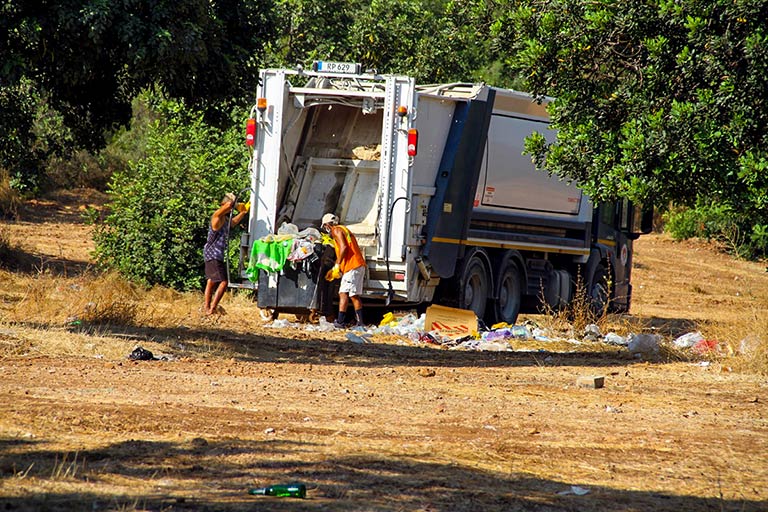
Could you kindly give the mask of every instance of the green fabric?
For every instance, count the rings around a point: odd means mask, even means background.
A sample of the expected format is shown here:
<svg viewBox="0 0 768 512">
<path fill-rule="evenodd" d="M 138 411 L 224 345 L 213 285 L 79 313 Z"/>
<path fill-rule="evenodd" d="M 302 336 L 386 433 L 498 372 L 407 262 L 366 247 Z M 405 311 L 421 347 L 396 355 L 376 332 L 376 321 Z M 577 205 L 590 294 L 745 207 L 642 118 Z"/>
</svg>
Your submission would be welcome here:
<svg viewBox="0 0 768 512">
<path fill-rule="evenodd" d="M 246 274 L 252 282 L 258 281 L 258 270 L 260 269 L 269 272 L 280 272 L 283 268 L 286 262 L 293 243 L 292 239 L 277 241 L 266 241 L 258 240 L 254 242 L 249 263 Z"/>
</svg>

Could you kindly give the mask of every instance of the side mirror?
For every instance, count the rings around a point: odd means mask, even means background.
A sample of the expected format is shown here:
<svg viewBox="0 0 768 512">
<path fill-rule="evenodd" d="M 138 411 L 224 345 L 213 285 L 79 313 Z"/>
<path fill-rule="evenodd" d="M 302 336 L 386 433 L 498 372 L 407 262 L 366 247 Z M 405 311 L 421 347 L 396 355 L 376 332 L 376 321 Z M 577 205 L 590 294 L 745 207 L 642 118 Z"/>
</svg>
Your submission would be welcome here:
<svg viewBox="0 0 768 512">
<path fill-rule="evenodd" d="M 641 235 L 651 233 L 653 229 L 654 210 L 652 206 L 645 207 L 640 205 L 635 205 L 634 208 L 631 229 L 627 233 L 627 237 L 633 240 L 637 239 Z"/>
</svg>

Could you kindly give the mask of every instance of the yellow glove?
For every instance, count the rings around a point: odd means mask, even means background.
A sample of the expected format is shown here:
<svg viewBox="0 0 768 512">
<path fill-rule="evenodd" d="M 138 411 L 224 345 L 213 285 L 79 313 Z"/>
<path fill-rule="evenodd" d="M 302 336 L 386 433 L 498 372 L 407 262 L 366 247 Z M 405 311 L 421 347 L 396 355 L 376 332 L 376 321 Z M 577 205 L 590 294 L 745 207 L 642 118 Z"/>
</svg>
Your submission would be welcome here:
<svg viewBox="0 0 768 512">
<path fill-rule="evenodd" d="M 328 281 L 332 281 L 341 277 L 342 273 L 338 264 L 331 268 L 333 269 L 328 270 L 324 278 Z"/>
<path fill-rule="evenodd" d="M 384 326 L 389 324 L 395 321 L 395 317 L 393 313 L 391 312 L 387 312 L 382 319 L 379 325 Z"/>
<path fill-rule="evenodd" d="M 250 202 L 246 203 L 238 203 L 236 204 L 236 208 L 239 213 L 241 213 L 249 211 L 250 207 Z"/>
</svg>

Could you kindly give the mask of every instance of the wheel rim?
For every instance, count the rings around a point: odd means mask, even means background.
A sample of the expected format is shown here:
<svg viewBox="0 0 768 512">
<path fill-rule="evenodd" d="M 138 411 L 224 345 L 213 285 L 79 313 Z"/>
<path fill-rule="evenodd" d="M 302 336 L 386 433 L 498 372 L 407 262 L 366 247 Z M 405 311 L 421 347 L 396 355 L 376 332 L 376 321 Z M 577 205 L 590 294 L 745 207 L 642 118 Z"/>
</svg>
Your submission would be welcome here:
<svg viewBox="0 0 768 512">
<path fill-rule="evenodd" d="M 483 264 L 478 260 L 473 258 L 468 268 L 465 281 L 463 296 L 463 307 L 467 309 L 472 309 L 479 318 L 483 317 L 488 294 L 487 277 Z"/>
<path fill-rule="evenodd" d="M 505 322 L 510 323 L 515 321 L 519 310 L 521 298 L 519 292 L 517 276 L 514 271 L 507 270 L 504 275 L 500 283 L 499 294 L 499 304 L 498 308 L 500 320 Z"/>
</svg>

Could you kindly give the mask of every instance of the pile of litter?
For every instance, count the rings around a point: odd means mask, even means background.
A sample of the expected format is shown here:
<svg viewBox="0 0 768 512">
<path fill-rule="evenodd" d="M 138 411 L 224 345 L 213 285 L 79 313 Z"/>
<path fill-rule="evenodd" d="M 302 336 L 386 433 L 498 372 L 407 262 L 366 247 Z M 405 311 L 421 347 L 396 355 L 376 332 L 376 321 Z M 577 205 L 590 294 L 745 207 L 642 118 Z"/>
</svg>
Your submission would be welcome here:
<svg viewBox="0 0 768 512">
<path fill-rule="evenodd" d="M 572 329 L 566 336 L 543 327 L 530 320 L 518 325 L 499 323 L 485 329 L 474 330 L 468 334 L 457 336 L 455 331 L 438 329 L 426 330 L 427 315 L 416 316 L 411 312 L 399 316 L 388 311 L 378 326 L 370 326 L 364 329 L 356 328 L 346 335 L 349 341 L 357 343 L 372 343 L 376 339 L 394 338 L 399 345 L 424 345 L 451 350 L 514 352 L 590 352 L 605 351 L 608 346 L 617 351 L 626 351 L 638 357 L 659 355 L 664 341 L 662 335 L 651 333 L 631 333 L 625 336 L 613 332 L 603 333 L 597 324 L 588 324 L 581 333 L 575 334 Z M 700 356 L 721 354 L 720 344 L 716 341 L 705 339 L 700 332 L 691 332 L 678 337 L 670 344 L 676 349 Z M 303 324 L 281 319 L 265 326 L 273 328 L 295 328 L 315 332 L 331 332 L 339 330 L 321 316 L 318 324 Z"/>
</svg>

